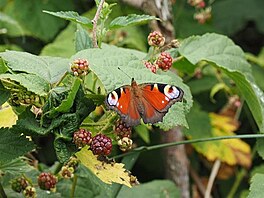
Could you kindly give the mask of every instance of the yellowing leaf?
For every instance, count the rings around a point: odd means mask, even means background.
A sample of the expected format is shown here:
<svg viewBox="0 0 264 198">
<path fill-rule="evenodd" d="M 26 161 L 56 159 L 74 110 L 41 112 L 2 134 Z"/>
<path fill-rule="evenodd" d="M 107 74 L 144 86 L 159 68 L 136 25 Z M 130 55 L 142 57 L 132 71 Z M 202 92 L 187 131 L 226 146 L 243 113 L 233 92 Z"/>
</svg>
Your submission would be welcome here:
<svg viewBox="0 0 264 198">
<path fill-rule="evenodd" d="M 123 168 L 125 164 L 119 163 L 107 163 L 97 160 L 97 156 L 93 155 L 92 151 L 88 150 L 88 147 L 84 147 L 82 150 L 76 153 L 77 158 L 81 161 L 82 164 L 88 168 L 99 178 L 104 182 L 108 184 L 112 184 L 112 182 L 113 182 L 126 185 L 126 186 L 131 187 L 130 180 L 130 176 L 128 172 Z"/>
<path fill-rule="evenodd" d="M 240 165 L 246 167 L 250 167 L 251 163 L 251 150 L 249 145 L 245 142 L 239 139 L 227 139 L 225 140 L 205 142 L 203 143 L 193 144 L 194 148 L 200 153 L 204 155 L 209 161 L 213 161 L 219 158 L 223 162 L 227 163 L 229 165 Z M 210 117 L 212 126 L 211 137 L 226 136 L 233 136 L 236 134 L 232 132 L 237 129 L 238 124 L 231 118 L 226 116 L 218 115 L 210 112 Z"/>
<path fill-rule="evenodd" d="M 3 127 L 11 127 L 15 124 L 16 124 L 17 119 L 17 115 L 14 112 L 11 107 L 8 103 L 4 103 L 1 108 L 0 111 L 0 128 Z"/>
</svg>

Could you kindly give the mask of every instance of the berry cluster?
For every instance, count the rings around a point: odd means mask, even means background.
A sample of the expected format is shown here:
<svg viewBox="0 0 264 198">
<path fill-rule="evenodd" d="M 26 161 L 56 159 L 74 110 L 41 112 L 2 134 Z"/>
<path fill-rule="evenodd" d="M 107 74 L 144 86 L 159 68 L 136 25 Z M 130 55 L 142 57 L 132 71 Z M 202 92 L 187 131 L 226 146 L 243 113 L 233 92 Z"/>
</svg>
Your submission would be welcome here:
<svg viewBox="0 0 264 198">
<path fill-rule="evenodd" d="M 37 197 L 36 190 L 33 186 L 27 186 L 25 190 L 23 191 L 23 195 L 27 198 L 36 198 Z"/>
<path fill-rule="evenodd" d="M 92 136 L 91 132 L 84 129 L 80 129 L 74 133 L 73 137 L 73 141 L 78 148 L 85 147 L 83 146 L 90 145 L 90 149 L 92 150 L 93 154 L 98 155 L 108 155 L 111 153 L 112 147 L 112 140 L 108 137 L 102 134 L 98 134 L 93 137 Z"/>
<path fill-rule="evenodd" d="M 148 44 L 151 46 L 158 47 L 162 47 L 164 45 L 165 41 L 165 37 L 163 37 L 163 36 L 160 32 L 156 31 L 152 32 L 148 35 Z"/>
<path fill-rule="evenodd" d="M 74 133 L 73 137 L 73 141 L 77 147 L 84 147 L 86 145 L 90 145 L 91 141 L 92 141 L 92 137 L 90 136 L 92 136 L 91 132 L 84 129 L 80 129 Z"/>
<path fill-rule="evenodd" d="M 130 126 L 126 126 L 126 123 L 124 122 L 120 119 L 119 119 L 114 126 L 114 130 L 117 136 L 121 139 L 124 137 L 128 137 L 129 138 L 131 137 L 132 129 Z"/>
<path fill-rule="evenodd" d="M 18 177 L 20 178 L 17 178 L 11 181 L 11 186 L 12 190 L 14 190 L 16 192 L 20 192 L 26 189 L 26 188 L 29 184 L 27 180 L 23 177 Z"/>
<path fill-rule="evenodd" d="M 80 59 L 81 58 L 74 60 L 74 61 L 71 66 L 71 70 L 75 76 L 84 76 L 88 74 L 89 66 L 89 62 L 85 59 Z"/>
<path fill-rule="evenodd" d="M 103 134 L 98 134 L 92 138 L 91 147 L 90 147 L 94 155 L 109 155 L 111 153 L 112 147 L 112 140 L 108 137 Z"/>
<path fill-rule="evenodd" d="M 212 15 L 211 14 L 211 7 L 209 4 L 209 6 L 206 7 L 206 4 L 204 0 L 188 0 L 188 2 L 191 6 L 195 7 L 196 11 L 196 13 L 194 15 L 194 19 L 198 21 L 198 23 L 203 24 L 207 21 L 211 19 Z M 210 1 L 209 3 L 210 4 Z"/>
<path fill-rule="evenodd" d="M 76 170 L 78 166 L 79 162 L 77 158 L 73 157 L 71 157 L 69 161 L 61 168 L 61 170 L 59 174 L 60 176 L 66 179 L 71 178 L 73 178 L 74 174 L 74 173 Z"/>
<path fill-rule="evenodd" d="M 15 106 L 22 105 L 34 105 L 38 107 L 39 107 L 43 106 L 44 102 L 44 99 L 32 92 L 28 91 L 24 88 L 25 89 L 20 90 L 17 92 L 11 92 L 11 96 L 9 101 L 11 105 Z"/>
<path fill-rule="evenodd" d="M 164 71 L 166 71 L 170 69 L 172 65 L 172 60 L 173 62 L 171 55 L 167 52 L 162 52 L 159 56 L 157 60 L 156 61 L 156 65 L 161 69 Z"/>
<path fill-rule="evenodd" d="M 125 152 L 132 149 L 133 142 L 130 138 L 126 137 L 121 138 L 123 139 L 118 140 L 118 144 L 121 151 Z"/>
<path fill-rule="evenodd" d="M 57 178 L 53 174 L 49 173 L 42 172 L 38 177 L 38 184 L 41 189 L 46 190 L 54 190 L 57 182 Z"/>
</svg>

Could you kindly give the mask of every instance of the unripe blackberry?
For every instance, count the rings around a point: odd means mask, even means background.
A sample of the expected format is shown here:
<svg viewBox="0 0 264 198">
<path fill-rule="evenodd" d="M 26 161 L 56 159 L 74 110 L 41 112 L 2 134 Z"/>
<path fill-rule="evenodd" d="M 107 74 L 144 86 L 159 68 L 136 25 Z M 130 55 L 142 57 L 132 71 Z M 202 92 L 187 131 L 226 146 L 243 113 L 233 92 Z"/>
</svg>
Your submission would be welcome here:
<svg viewBox="0 0 264 198">
<path fill-rule="evenodd" d="M 65 166 L 71 167 L 75 170 L 74 171 L 77 169 L 79 162 L 77 158 L 73 157 L 71 157 L 68 162 L 67 162 Z"/>
<path fill-rule="evenodd" d="M 108 137 L 102 134 L 98 134 L 92 138 L 91 146 L 90 148 L 92 151 L 94 155 L 109 155 L 111 153 L 112 147 L 112 140 Z"/>
<path fill-rule="evenodd" d="M 172 65 L 172 58 L 168 52 L 162 52 L 159 56 L 157 60 L 156 61 L 157 66 L 164 71 L 166 71 L 170 69 Z"/>
<path fill-rule="evenodd" d="M 156 73 L 157 69 L 156 65 L 153 64 L 147 61 L 145 62 L 144 63 L 147 69 L 148 68 L 151 72 Z"/>
<path fill-rule="evenodd" d="M 118 142 L 119 147 L 121 151 L 125 152 L 132 149 L 133 141 L 127 137 L 123 137 L 125 138 L 120 139 Z"/>
<path fill-rule="evenodd" d="M 165 37 L 163 37 L 163 36 L 160 32 L 156 31 L 153 31 L 155 32 L 151 32 L 148 36 L 148 44 L 151 46 L 160 47 L 164 45 L 165 41 Z"/>
<path fill-rule="evenodd" d="M 73 139 L 73 141 L 78 148 L 83 147 L 90 144 L 92 140 L 91 135 L 92 135 L 90 131 L 88 131 L 85 129 L 79 129 L 78 131 L 74 132 Z"/>
<path fill-rule="evenodd" d="M 36 198 L 37 194 L 36 193 L 36 189 L 32 186 L 27 186 L 25 190 L 23 190 L 23 195 L 27 198 Z"/>
<path fill-rule="evenodd" d="M 74 60 L 74 61 L 71 66 L 71 69 L 74 75 L 77 76 L 84 76 L 88 74 L 89 66 L 89 62 L 85 59 L 80 59 L 81 58 Z"/>
<path fill-rule="evenodd" d="M 74 171 L 74 168 L 73 167 L 63 166 L 60 172 L 60 174 L 62 177 L 67 179 L 68 178 L 73 178 L 74 174 L 73 175 Z"/>
<path fill-rule="evenodd" d="M 53 174 L 49 173 L 46 173 L 45 172 L 41 173 L 38 177 L 38 184 L 41 189 L 46 190 L 50 190 L 55 189 L 56 183 L 57 183 L 57 179 Z"/>
<path fill-rule="evenodd" d="M 121 120 L 117 120 L 116 124 L 114 126 L 114 130 L 118 137 L 121 139 L 124 137 L 128 137 L 129 138 L 131 137 L 132 129 L 130 126 L 126 126 L 125 122 L 124 122 L 120 119 Z"/>
<path fill-rule="evenodd" d="M 20 192 L 25 189 L 26 189 L 26 188 L 29 184 L 27 180 L 23 177 L 18 177 L 20 178 L 17 178 L 11 181 L 11 186 L 12 190 L 14 190 L 16 192 Z"/>
</svg>

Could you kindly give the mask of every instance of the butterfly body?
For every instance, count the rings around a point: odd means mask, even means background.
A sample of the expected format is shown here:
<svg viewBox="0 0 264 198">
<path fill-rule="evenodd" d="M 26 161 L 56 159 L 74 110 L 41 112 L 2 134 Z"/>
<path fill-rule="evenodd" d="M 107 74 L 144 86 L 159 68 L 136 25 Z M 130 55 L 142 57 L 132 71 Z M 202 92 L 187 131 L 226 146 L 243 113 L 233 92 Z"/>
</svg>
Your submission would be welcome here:
<svg viewBox="0 0 264 198">
<path fill-rule="evenodd" d="M 108 94 L 105 102 L 107 106 L 111 109 L 116 111 L 120 115 L 122 120 L 126 123 L 127 126 L 134 126 L 140 124 L 141 117 L 145 123 L 151 123 L 153 124 L 162 120 L 164 116 L 167 112 L 171 105 L 178 101 L 181 101 L 183 97 L 183 91 L 179 88 L 175 86 L 166 84 L 156 83 L 146 83 L 138 85 L 134 79 L 132 79 L 131 86 L 127 85 L 116 89 Z"/>
</svg>

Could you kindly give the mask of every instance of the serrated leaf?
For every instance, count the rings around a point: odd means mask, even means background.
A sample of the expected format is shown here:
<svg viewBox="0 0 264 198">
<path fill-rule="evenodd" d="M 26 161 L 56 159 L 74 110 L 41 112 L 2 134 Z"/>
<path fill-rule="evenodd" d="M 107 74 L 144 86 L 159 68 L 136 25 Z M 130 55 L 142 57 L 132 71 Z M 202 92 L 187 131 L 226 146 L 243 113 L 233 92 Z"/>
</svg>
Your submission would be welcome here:
<svg viewBox="0 0 264 198">
<path fill-rule="evenodd" d="M 250 188 L 250 192 L 248 196 L 248 198 L 262 198 L 264 195 L 263 187 L 264 179 L 264 174 L 260 174 L 258 173 L 256 174 L 255 174 L 251 180 Z"/>
<path fill-rule="evenodd" d="M 125 198 L 144 197 L 149 197 L 150 194 L 152 198 L 171 197 L 176 197 L 174 198 L 180 197 L 180 191 L 175 185 L 172 181 L 166 180 L 155 180 L 153 181 L 141 184 L 132 188 L 132 189 L 125 187 L 122 188 L 117 197 L 118 198 L 127 197 Z"/>
<path fill-rule="evenodd" d="M 72 21 L 86 26 L 90 28 L 92 28 L 93 27 L 92 22 L 91 20 L 86 17 L 80 16 L 77 12 L 71 11 L 67 11 L 53 12 L 45 10 L 43 12 L 57 17 Z"/>
<path fill-rule="evenodd" d="M 53 83 L 60 79 L 68 69 L 69 71 L 69 62 L 67 59 L 55 57 L 49 57 L 45 56 L 43 57 L 24 52 L 10 51 L 6 51 L 8 52 L 4 52 L 0 53 L 0 57 L 6 61 L 9 68 L 14 71 L 25 72 L 30 74 L 34 74 L 38 76 L 43 80 L 49 83 Z"/>
<path fill-rule="evenodd" d="M 11 129 L 4 128 L 0 128 L 0 157 L 1 155 L 0 161 L 5 162 L 16 158 L 23 155 L 28 152 L 34 149 L 34 145 L 32 141 L 30 141 L 23 135 L 19 134 L 15 132 Z"/>
<path fill-rule="evenodd" d="M 110 25 L 109 26 L 109 30 L 114 29 L 131 25 L 135 25 L 145 23 L 149 21 L 150 20 L 156 20 L 158 19 L 154 16 L 146 15 L 141 15 L 131 14 L 127 16 L 122 16 L 118 17 L 111 21 Z"/>
<path fill-rule="evenodd" d="M 90 64 L 90 68 L 97 76 L 103 84 L 107 92 L 109 92 L 121 86 L 126 85 L 130 85 L 132 77 L 134 77 L 138 84 L 143 83 L 165 83 L 178 86 L 184 90 L 184 98 L 186 101 L 186 103 L 180 102 L 174 104 L 164 118 L 162 123 L 160 123 L 157 125 L 166 130 L 178 125 L 182 125 L 188 127 L 184 114 L 188 112 L 192 105 L 192 97 L 191 93 L 189 89 L 182 81 L 178 76 L 171 72 L 162 72 L 159 74 L 154 74 L 147 69 L 145 67 L 142 60 L 133 52 L 136 50 L 130 50 L 119 48 L 112 46 L 104 46 L 103 49 L 90 49 L 84 50 L 79 52 L 71 58 L 73 60 L 79 58 L 87 59 Z M 117 68 L 120 66 L 121 70 Z M 128 75 L 124 75 L 125 72 Z M 130 78 L 127 76 L 131 76 Z M 108 75 L 113 74 L 115 75 Z"/>
<path fill-rule="evenodd" d="M 1 163 L 0 161 L 0 172 L 5 173 L 3 174 L 9 173 L 13 175 L 19 175 L 27 172 L 32 170 L 33 168 L 33 167 L 29 165 L 26 161 L 27 160 L 22 158 L 18 158 L 4 163 L 3 162 Z"/>
<path fill-rule="evenodd" d="M 11 127 L 16 124 L 17 118 L 18 120 L 17 116 L 12 109 L 12 107 L 6 103 L 2 105 L 0 111 L 0 128 L 3 127 Z"/>
<path fill-rule="evenodd" d="M 45 96 L 48 94 L 49 88 L 49 83 L 43 79 L 38 76 L 34 74 L 29 74 L 21 73 L 19 74 L 0 74 L 0 80 L 3 79 L 9 79 L 21 83 L 19 84 L 26 88 L 27 88 L 27 90 L 32 92 L 40 96 Z"/>
<path fill-rule="evenodd" d="M 75 48 L 76 52 L 86 49 L 92 48 L 93 46 L 92 41 L 87 32 L 83 27 L 82 29 L 82 26 L 78 24 L 77 27 L 77 29 L 75 35 Z"/>
<path fill-rule="evenodd" d="M 63 140 L 62 138 L 58 137 L 56 139 L 55 137 L 54 144 L 54 148 L 58 159 L 61 164 L 62 162 L 62 164 L 68 161 L 71 156 L 72 156 L 75 150 L 72 148 L 75 148 L 75 144 L 74 146 L 73 144 L 68 142 L 68 143 Z"/>
<path fill-rule="evenodd" d="M 183 41 L 179 49 L 179 53 L 189 60 L 192 64 L 196 64 L 200 61 L 204 60 L 207 61 L 216 67 L 222 69 L 236 84 L 246 101 L 260 130 L 260 131 L 264 131 L 264 95 L 262 91 L 258 88 L 253 79 L 250 66 L 246 61 L 245 56 L 243 52 L 240 47 L 236 46 L 231 40 L 224 36 L 212 33 L 213 34 L 206 34 L 202 36 L 194 36 L 187 39 Z"/>
<path fill-rule="evenodd" d="M 99 161 L 95 155 L 86 147 L 83 148 L 83 149 L 75 154 L 82 164 L 89 169 L 99 178 L 104 182 L 108 184 L 112 184 L 112 182 L 113 182 L 125 185 L 129 187 L 131 187 L 129 173 L 123 168 L 125 164 L 118 163 L 110 164 Z"/>
</svg>

